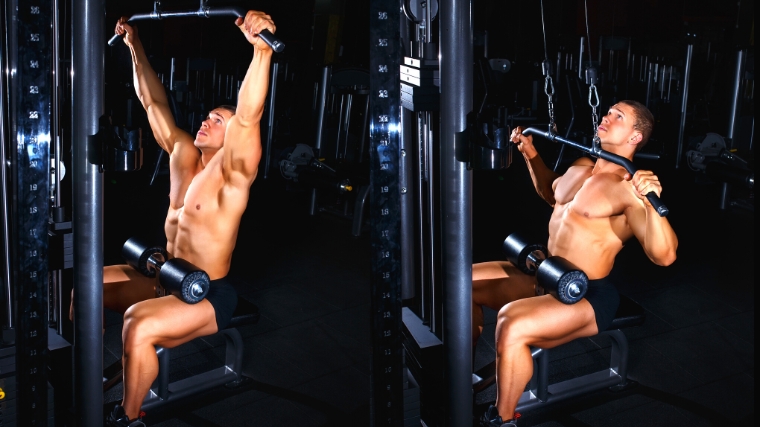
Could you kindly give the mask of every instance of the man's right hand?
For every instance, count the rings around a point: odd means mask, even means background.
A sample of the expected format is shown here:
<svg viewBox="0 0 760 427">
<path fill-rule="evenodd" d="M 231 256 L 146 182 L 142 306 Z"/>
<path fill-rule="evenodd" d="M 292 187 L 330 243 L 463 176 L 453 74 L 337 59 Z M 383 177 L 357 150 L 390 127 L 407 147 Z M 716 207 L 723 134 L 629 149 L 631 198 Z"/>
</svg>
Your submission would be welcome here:
<svg viewBox="0 0 760 427">
<path fill-rule="evenodd" d="M 518 150 L 522 153 L 529 159 L 531 159 L 537 155 L 537 152 L 533 144 L 533 136 L 527 136 L 522 134 L 523 128 L 519 126 L 514 128 L 511 134 L 510 138 L 513 143 L 517 146 Z"/>
<path fill-rule="evenodd" d="M 116 22 L 115 33 L 116 34 L 123 37 L 124 42 L 127 46 L 131 48 L 136 40 L 138 40 L 137 27 L 130 26 L 127 22 L 129 18 L 127 17 L 122 17 Z"/>
</svg>

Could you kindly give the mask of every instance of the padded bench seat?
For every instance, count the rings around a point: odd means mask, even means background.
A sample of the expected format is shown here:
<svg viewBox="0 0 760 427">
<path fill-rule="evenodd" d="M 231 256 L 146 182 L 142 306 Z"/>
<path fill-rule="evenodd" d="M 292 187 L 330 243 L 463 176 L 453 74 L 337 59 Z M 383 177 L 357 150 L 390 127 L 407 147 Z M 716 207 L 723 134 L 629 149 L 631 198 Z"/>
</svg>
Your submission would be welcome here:
<svg viewBox="0 0 760 427">
<path fill-rule="evenodd" d="M 631 299 L 621 294 L 619 305 L 614 318 L 611 324 L 607 329 L 607 331 L 631 327 L 641 325 L 645 320 L 645 312 L 643 308 Z"/>
<path fill-rule="evenodd" d="M 619 307 L 611 324 L 605 331 L 600 332 L 597 336 L 606 335 L 611 338 L 611 355 L 609 367 L 600 371 L 574 378 L 558 383 L 548 384 L 549 368 L 549 349 L 531 348 L 531 352 L 534 360 L 534 372 L 526 391 L 522 395 L 516 408 L 516 412 L 527 412 L 536 408 L 561 401 L 603 388 L 609 388 L 613 390 L 623 390 L 632 384 L 627 378 L 628 352 L 628 342 L 621 329 L 641 325 L 645 320 L 645 313 L 644 309 L 628 297 L 621 295 Z M 494 361 L 482 368 L 473 375 L 473 388 L 476 393 L 483 390 L 495 382 L 495 372 L 496 366 Z"/>
<path fill-rule="evenodd" d="M 238 297 L 238 303 L 228 326 L 227 329 L 241 327 L 239 326 L 249 325 L 257 323 L 260 317 L 260 313 L 258 307 L 251 302 L 241 297 Z"/>
</svg>

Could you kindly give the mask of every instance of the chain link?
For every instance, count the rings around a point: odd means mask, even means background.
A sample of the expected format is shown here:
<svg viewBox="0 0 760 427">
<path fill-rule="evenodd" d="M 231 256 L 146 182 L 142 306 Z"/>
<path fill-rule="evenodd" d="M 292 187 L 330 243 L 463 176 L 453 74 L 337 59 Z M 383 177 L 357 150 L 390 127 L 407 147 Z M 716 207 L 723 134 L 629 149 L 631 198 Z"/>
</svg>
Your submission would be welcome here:
<svg viewBox="0 0 760 427">
<path fill-rule="evenodd" d="M 592 124 L 594 133 L 593 142 L 596 149 L 599 143 L 598 132 L 598 127 L 599 121 L 598 119 L 597 108 L 599 105 L 599 98 L 597 90 L 595 84 L 591 83 L 589 87 L 589 91 L 588 102 L 592 110 Z"/>
<path fill-rule="evenodd" d="M 544 89 L 547 96 L 548 100 L 549 126 L 549 131 L 556 134 L 556 128 L 554 112 L 553 100 L 553 96 L 555 92 L 553 82 L 551 75 L 547 72 L 545 80 L 545 85 Z"/>
</svg>

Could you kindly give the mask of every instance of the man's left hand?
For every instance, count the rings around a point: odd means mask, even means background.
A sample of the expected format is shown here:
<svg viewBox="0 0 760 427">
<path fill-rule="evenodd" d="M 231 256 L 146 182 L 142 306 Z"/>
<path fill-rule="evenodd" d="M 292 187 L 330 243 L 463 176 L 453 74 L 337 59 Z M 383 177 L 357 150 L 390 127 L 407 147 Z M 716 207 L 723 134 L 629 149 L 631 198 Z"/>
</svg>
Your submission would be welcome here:
<svg viewBox="0 0 760 427">
<path fill-rule="evenodd" d="M 258 50 L 271 50 L 268 44 L 257 35 L 264 30 L 268 30 L 273 34 L 276 32 L 276 27 L 271 17 L 263 12 L 253 11 L 248 11 L 245 18 L 237 18 L 235 23 L 245 36 L 248 41 Z"/>
<path fill-rule="evenodd" d="M 634 192 L 639 199 L 643 200 L 647 206 L 651 206 L 646 197 L 647 193 L 653 192 L 659 197 L 662 190 L 661 184 L 658 178 L 652 171 L 646 170 L 638 170 L 632 177 L 628 172 L 625 176 L 625 179 L 630 181 L 634 188 Z"/>
</svg>

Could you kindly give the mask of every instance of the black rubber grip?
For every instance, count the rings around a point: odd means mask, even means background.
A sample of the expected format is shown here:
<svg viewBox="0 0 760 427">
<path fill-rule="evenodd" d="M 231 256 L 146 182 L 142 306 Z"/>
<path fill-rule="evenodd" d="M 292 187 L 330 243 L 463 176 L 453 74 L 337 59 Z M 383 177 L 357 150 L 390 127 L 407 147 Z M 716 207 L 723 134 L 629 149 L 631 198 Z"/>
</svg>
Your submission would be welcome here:
<svg viewBox="0 0 760 427">
<path fill-rule="evenodd" d="M 273 51 L 278 53 L 284 51 L 285 45 L 268 30 L 265 29 L 257 35 L 271 47 Z"/>
</svg>

